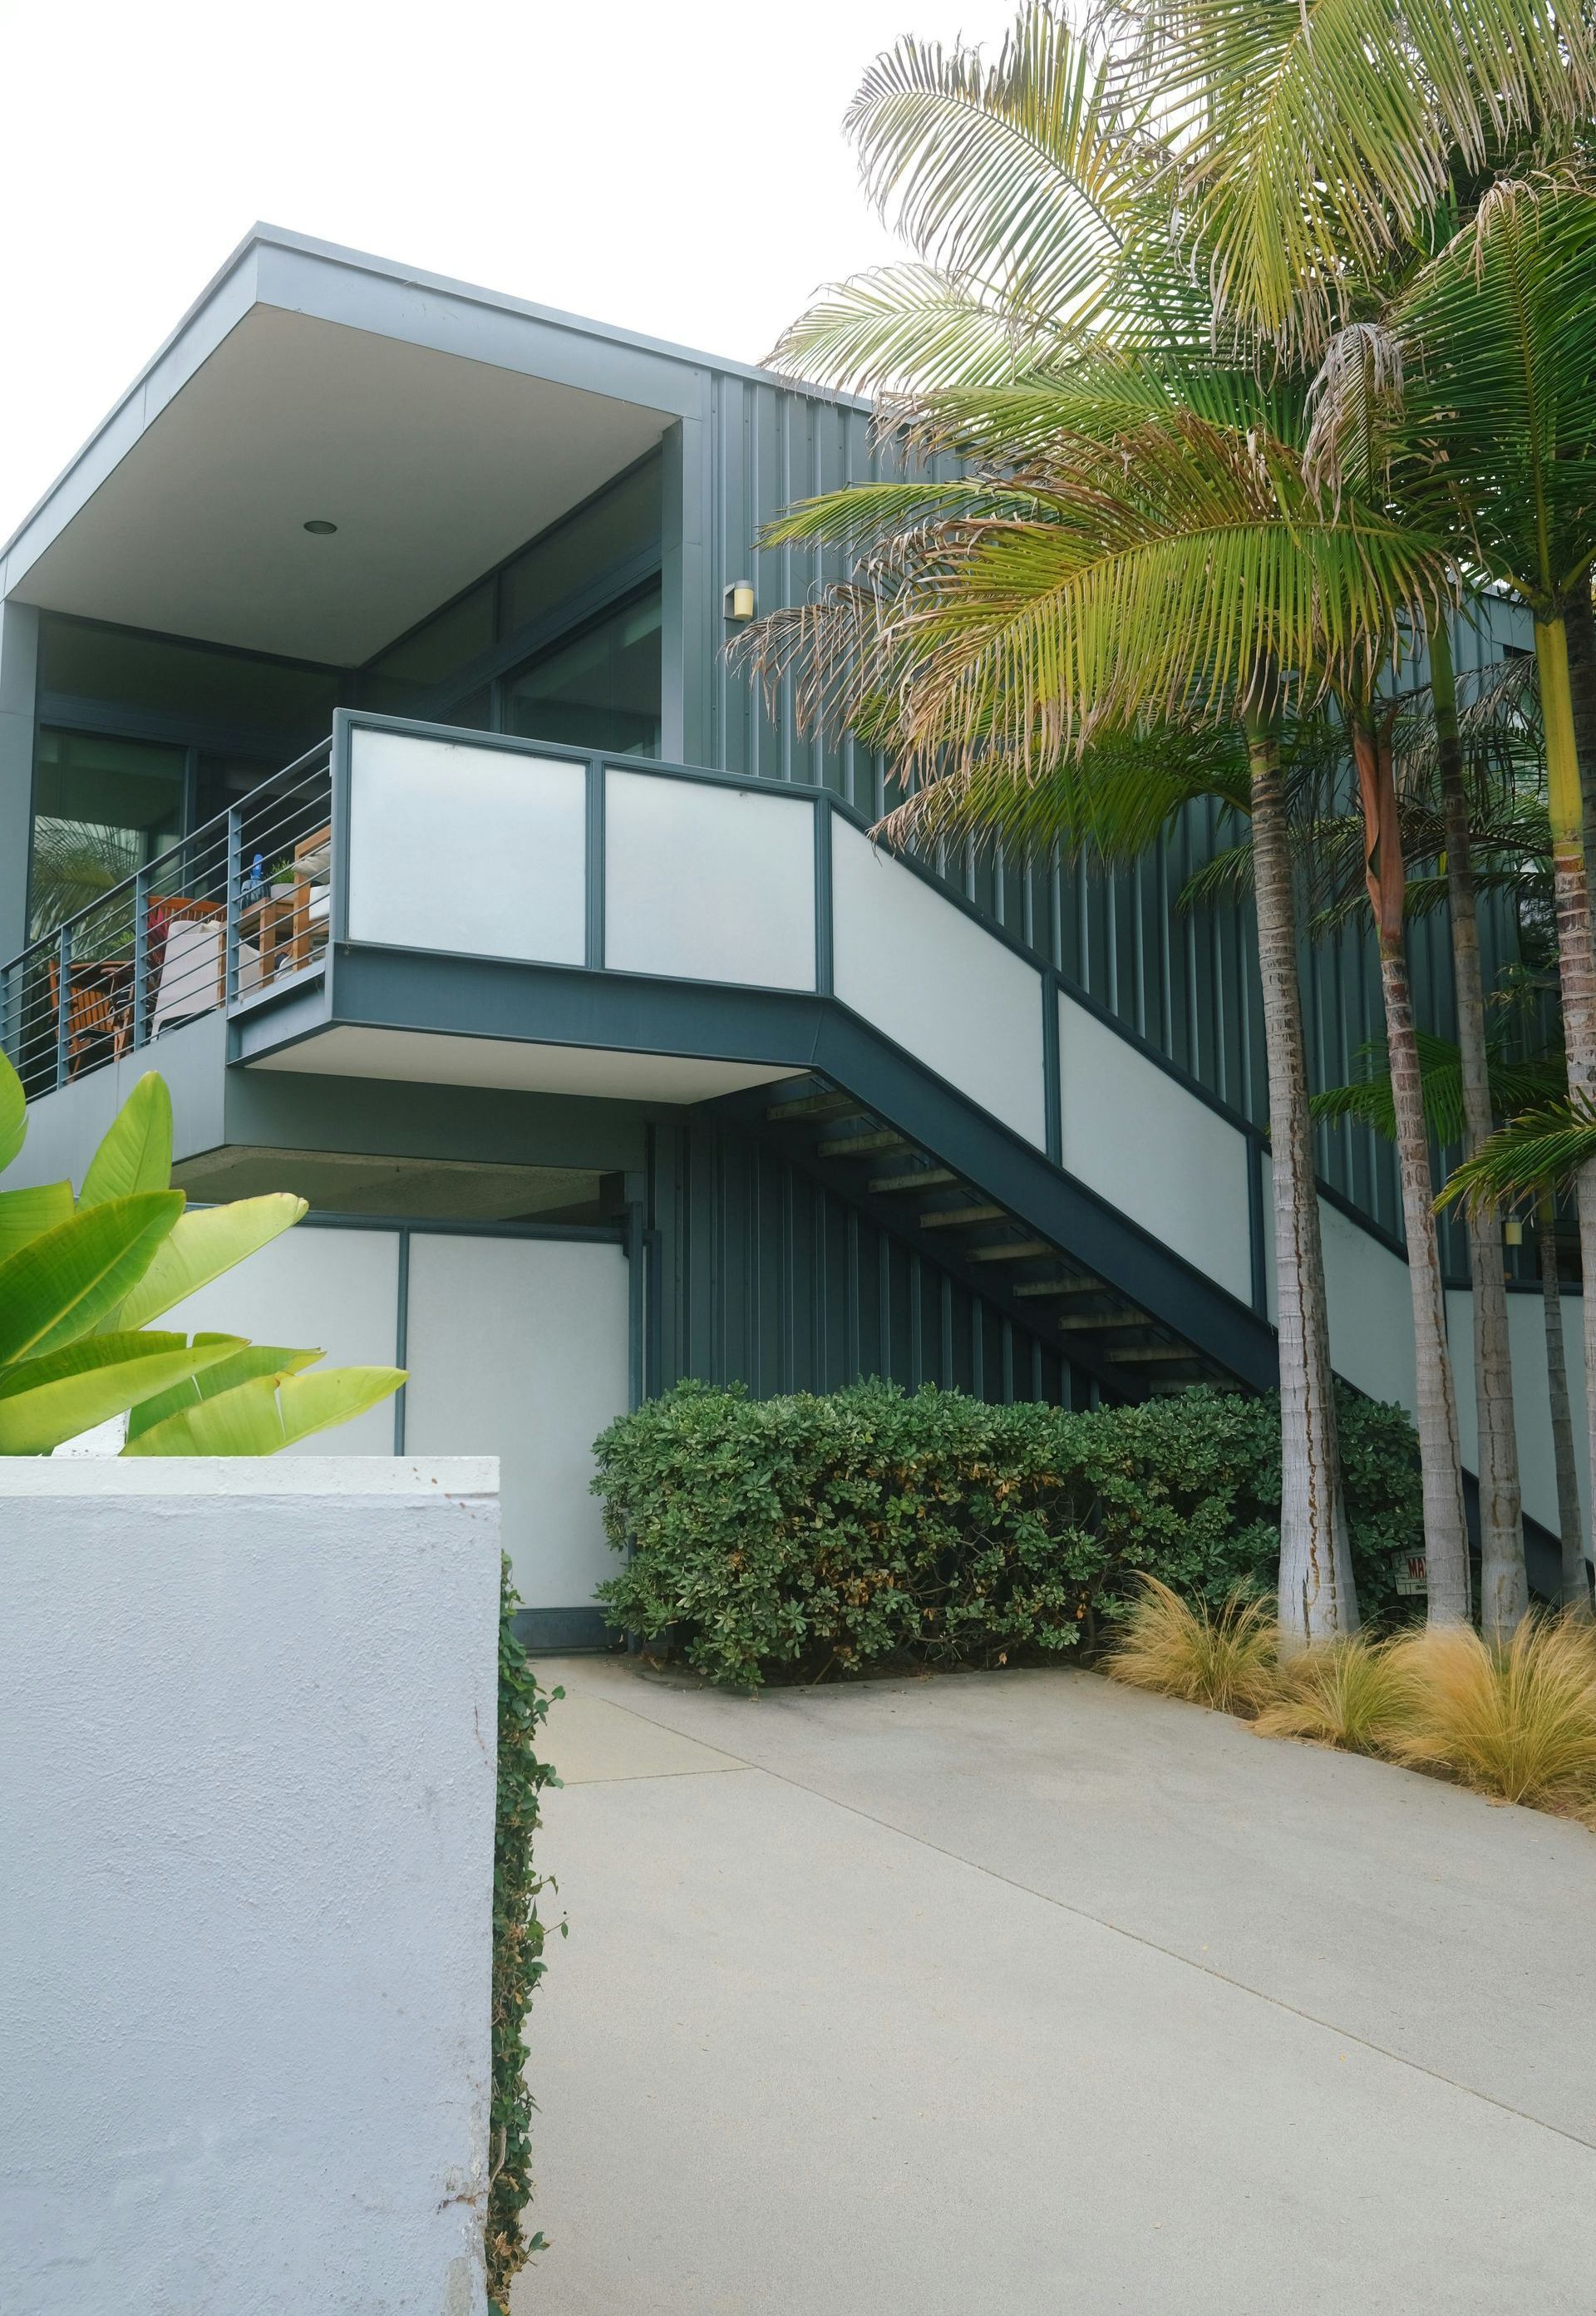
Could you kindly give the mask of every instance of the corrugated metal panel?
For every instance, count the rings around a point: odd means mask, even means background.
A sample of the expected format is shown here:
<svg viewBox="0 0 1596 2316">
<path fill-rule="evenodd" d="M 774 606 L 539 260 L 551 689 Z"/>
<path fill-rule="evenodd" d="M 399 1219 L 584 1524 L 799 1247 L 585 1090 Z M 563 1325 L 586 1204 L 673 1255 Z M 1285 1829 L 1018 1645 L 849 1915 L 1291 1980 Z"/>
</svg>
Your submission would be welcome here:
<svg viewBox="0 0 1596 2316">
<path fill-rule="evenodd" d="M 926 1257 L 882 1231 L 845 1200 L 758 1140 L 707 1118 L 692 1118 L 654 1129 L 650 1218 L 658 1236 L 657 1298 L 648 1387 L 660 1390 L 688 1376 L 720 1382 L 741 1378 L 756 1395 L 834 1389 L 863 1376 L 880 1375 L 911 1390 L 930 1382 L 994 1401 L 1031 1398 L 1083 1406 L 1093 1403 L 1094 1387 L 1054 1350 Z"/>
</svg>

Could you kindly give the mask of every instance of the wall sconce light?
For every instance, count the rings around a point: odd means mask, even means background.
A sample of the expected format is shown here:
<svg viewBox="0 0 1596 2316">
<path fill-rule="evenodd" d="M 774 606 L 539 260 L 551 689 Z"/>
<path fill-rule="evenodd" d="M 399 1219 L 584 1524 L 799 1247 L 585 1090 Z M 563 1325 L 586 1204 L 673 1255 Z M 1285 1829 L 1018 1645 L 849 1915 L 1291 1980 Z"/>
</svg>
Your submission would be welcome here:
<svg viewBox="0 0 1596 2316">
<path fill-rule="evenodd" d="M 728 621 L 745 622 L 753 619 L 755 610 L 755 596 L 753 583 L 747 580 L 740 580 L 727 585 L 725 591 L 725 616 Z"/>
<path fill-rule="evenodd" d="M 1505 1245 L 1511 1248 L 1521 1246 L 1523 1241 L 1523 1227 L 1521 1220 L 1516 1217 L 1510 1217 L 1504 1222 L 1503 1237 Z"/>
</svg>

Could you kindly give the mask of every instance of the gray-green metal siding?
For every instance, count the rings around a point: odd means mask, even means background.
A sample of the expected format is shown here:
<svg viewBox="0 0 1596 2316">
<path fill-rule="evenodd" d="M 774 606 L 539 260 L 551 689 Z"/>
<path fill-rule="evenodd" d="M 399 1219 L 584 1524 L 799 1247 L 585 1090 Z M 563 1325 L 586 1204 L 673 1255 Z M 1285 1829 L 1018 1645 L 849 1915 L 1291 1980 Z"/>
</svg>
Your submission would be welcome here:
<svg viewBox="0 0 1596 2316">
<path fill-rule="evenodd" d="M 649 1212 L 654 1238 L 654 1320 L 648 1362 L 650 1392 L 691 1376 L 718 1383 L 742 1380 L 756 1397 L 793 1391 L 827 1392 L 869 1375 L 886 1376 L 910 1390 L 928 1382 L 998 1402 L 1021 1399 L 1083 1406 L 1092 1403 L 1092 1385 L 1055 1351 L 919 1252 L 886 1233 L 787 1157 L 723 1121 L 691 1117 L 653 1129 Z"/>
</svg>

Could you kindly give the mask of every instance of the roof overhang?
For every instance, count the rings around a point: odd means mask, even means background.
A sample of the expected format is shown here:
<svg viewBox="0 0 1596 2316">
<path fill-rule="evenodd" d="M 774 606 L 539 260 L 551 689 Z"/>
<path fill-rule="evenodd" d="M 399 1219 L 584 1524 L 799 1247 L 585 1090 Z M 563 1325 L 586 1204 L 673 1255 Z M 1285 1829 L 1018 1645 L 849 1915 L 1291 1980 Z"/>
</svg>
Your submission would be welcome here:
<svg viewBox="0 0 1596 2316">
<path fill-rule="evenodd" d="M 335 664 L 357 664 L 645 452 L 672 423 L 704 414 L 710 373 L 693 356 L 604 327 L 260 227 L 239 249 L 109 419 L 9 544 L 0 563 L 0 591 L 48 609 Z M 335 522 L 335 536 L 308 535 L 309 520 Z"/>
</svg>

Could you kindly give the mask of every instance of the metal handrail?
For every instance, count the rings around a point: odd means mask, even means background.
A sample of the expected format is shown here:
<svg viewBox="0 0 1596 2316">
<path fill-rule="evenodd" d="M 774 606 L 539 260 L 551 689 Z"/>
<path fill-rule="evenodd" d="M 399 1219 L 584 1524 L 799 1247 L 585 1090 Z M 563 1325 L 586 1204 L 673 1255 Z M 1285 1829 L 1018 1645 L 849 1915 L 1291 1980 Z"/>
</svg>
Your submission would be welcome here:
<svg viewBox="0 0 1596 2316">
<path fill-rule="evenodd" d="M 245 832 L 256 856 L 302 839 L 331 815 L 331 735 L 263 779 L 245 797 L 75 911 L 0 966 L 0 1040 L 20 1071 L 31 1097 L 147 1046 L 162 1029 L 232 1006 L 239 997 L 241 921 L 253 904 L 244 873 Z M 272 959 L 265 980 L 278 977 L 286 947 L 291 966 L 310 962 L 314 934 L 308 904 L 297 916 L 270 910 L 263 890 L 260 957 Z M 193 940 L 174 961 L 173 938 L 184 920 L 214 924 L 217 939 Z M 245 958 L 253 968 L 255 952 L 246 941 Z"/>
</svg>

